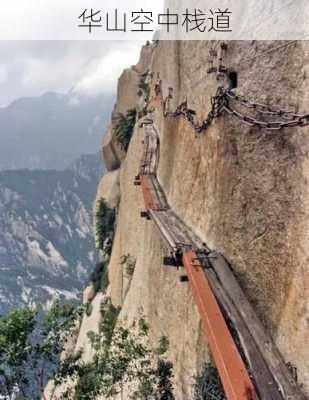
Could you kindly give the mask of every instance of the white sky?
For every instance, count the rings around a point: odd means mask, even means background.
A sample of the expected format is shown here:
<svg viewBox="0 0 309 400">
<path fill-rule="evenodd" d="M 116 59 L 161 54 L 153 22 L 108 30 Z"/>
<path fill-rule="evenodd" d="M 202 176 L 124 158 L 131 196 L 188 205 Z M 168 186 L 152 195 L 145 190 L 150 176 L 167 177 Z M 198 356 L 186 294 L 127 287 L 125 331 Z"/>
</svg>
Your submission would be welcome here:
<svg viewBox="0 0 309 400">
<path fill-rule="evenodd" d="M 116 42 L 108 41 L 96 42 L 81 41 L 0 41 L 0 106 L 6 105 L 16 98 L 27 96 L 37 96 L 47 91 L 66 92 L 73 87 L 79 91 L 90 95 L 102 92 L 114 93 L 116 90 L 117 80 L 122 70 L 138 62 L 139 53 L 142 42 L 126 41 Z"/>
<path fill-rule="evenodd" d="M 200 33 L 198 29 L 190 30 L 190 35 L 179 26 L 172 30 L 174 34 L 164 35 L 165 30 L 163 26 L 160 39 L 211 40 L 233 40 L 237 39 L 246 40 L 286 40 L 301 39 L 305 33 L 308 34 L 309 0 L 166 0 L 115 0 L 111 1 L 97 0 L 1 0 L 0 27 L 0 40 L 64 40 L 145 40 L 151 38 L 152 33 L 131 32 L 132 13 L 142 11 L 147 12 L 152 11 L 154 20 L 151 28 L 156 29 L 158 22 L 157 17 L 164 9 L 163 4 L 170 9 L 171 13 L 176 13 L 181 17 L 186 9 L 192 12 L 199 9 L 205 12 L 207 30 Z M 209 31 L 214 19 L 210 14 L 210 10 L 230 10 L 232 32 L 218 32 L 214 30 Z M 127 17 L 127 33 L 106 31 L 106 12 L 112 18 L 116 8 L 120 18 L 125 13 Z M 78 27 L 82 21 L 78 18 L 86 9 L 88 17 L 92 8 L 94 14 L 99 11 L 103 28 L 95 28 L 90 35 L 87 29 Z"/>
<path fill-rule="evenodd" d="M 90 94 L 100 91 L 115 92 L 117 78 L 123 69 L 136 62 L 141 42 L 118 40 L 133 36 L 116 33 L 117 40 L 83 40 L 68 41 L 60 40 L 66 38 L 83 39 L 100 38 L 90 35 L 82 28 L 78 28 L 78 16 L 86 8 L 100 9 L 104 12 L 112 12 L 116 7 L 121 13 L 125 11 L 129 14 L 142 8 L 145 12 L 150 11 L 154 13 L 162 11 L 164 0 L 114 0 L 110 2 L 99 0 L 2 0 L 0 18 L 0 105 L 6 105 L 14 99 L 23 96 L 39 95 L 47 91 L 66 91 L 73 87 Z M 247 32 L 251 39 L 258 39 L 254 35 L 254 29 L 258 29 L 269 40 L 275 28 L 282 27 L 289 30 L 296 28 L 299 32 L 308 32 L 309 0 L 210 0 L 206 3 L 202 0 L 166 0 L 166 4 L 196 6 L 215 8 L 215 4 L 222 8 L 231 7 L 233 17 L 240 32 Z M 239 40 L 244 38 L 237 35 L 237 29 L 233 33 Z M 146 39 L 137 34 L 139 41 Z M 60 39 L 52 40 L 38 41 L 37 39 Z M 254 28 L 250 34 L 250 25 Z M 227 33 L 229 39 L 234 38 Z M 280 39 L 287 38 L 279 35 Z M 13 38 L 17 40 L 3 40 Z M 217 39 L 224 38 L 220 35 Z"/>
<path fill-rule="evenodd" d="M 128 21 L 131 17 L 132 12 L 142 10 L 157 13 L 161 12 L 163 9 L 164 0 L 115 0 L 111 1 L 93 0 L 1 0 L 0 27 L 0 39 L 5 40 L 36 40 L 39 38 L 42 40 L 84 40 L 93 39 L 95 35 L 97 40 L 123 40 L 140 39 L 145 40 L 151 38 L 151 34 L 141 36 L 140 33 L 136 35 L 114 33 L 110 32 L 108 33 L 103 29 L 95 29 L 95 33 L 90 36 L 85 28 L 77 28 L 81 21 L 77 18 L 82 14 L 85 9 L 95 11 L 100 10 L 102 17 L 102 22 L 105 22 L 106 13 L 113 15 L 116 8 L 120 15 L 126 12 Z"/>
</svg>

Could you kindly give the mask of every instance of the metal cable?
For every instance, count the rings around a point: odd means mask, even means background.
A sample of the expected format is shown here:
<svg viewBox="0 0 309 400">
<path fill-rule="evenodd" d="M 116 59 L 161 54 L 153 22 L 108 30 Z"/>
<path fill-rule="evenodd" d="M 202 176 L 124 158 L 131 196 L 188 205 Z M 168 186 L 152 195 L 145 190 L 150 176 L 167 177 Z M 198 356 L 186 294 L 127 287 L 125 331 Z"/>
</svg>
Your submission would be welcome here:
<svg viewBox="0 0 309 400">
<path fill-rule="evenodd" d="M 290 5 L 294 3 L 295 3 L 296 0 L 290 0 L 280 8 L 273 13 L 270 14 L 263 19 L 258 22 L 252 27 L 249 29 L 245 30 L 242 34 L 245 34 L 252 31 L 254 29 L 262 24 L 274 16 L 278 14 L 284 9 Z"/>
<path fill-rule="evenodd" d="M 253 57 L 242 60 L 245 62 L 249 62 L 258 58 L 260 58 L 266 55 L 274 52 L 287 47 L 293 44 L 298 42 L 303 39 L 304 39 L 309 36 L 309 33 L 305 33 L 301 38 L 302 39 L 292 40 L 290 41 L 281 45 L 267 50 L 261 53 L 260 53 Z"/>
</svg>

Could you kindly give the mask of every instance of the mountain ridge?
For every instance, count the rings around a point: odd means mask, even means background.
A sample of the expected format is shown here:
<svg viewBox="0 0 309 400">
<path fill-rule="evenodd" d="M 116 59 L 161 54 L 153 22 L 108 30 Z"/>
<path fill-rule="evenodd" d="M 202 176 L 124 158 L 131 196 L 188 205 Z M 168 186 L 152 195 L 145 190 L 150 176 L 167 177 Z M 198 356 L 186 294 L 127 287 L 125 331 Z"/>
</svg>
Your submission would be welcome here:
<svg viewBox="0 0 309 400">
<path fill-rule="evenodd" d="M 101 139 L 101 132 L 106 126 L 109 114 L 111 112 L 114 96 L 110 94 L 102 94 L 94 96 L 83 95 L 73 91 L 67 93 L 47 92 L 37 97 L 23 97 L 15 100 L 6 107 L 0 108 L 0 124 L 1 128 L 0 143 L 0 170 L 29 168 L 30 169 L 55 169 L 62 170 L 82 154 L 96 152 Z"/>
<path fill-rule="evenodd" d="M 67 299 L 79 299 L 81 289 L 85 284 L 96 262 L 96 251 L 93 237 L 92 216 L 92 204 L 98 180 L 104 171 L 98 154 L 81 156 L 65 170 L 16 170 L 0 171 L 0 224 L 2 228 L 0 235 L 0 269 L 1 273 L 0 294 L 0 312 L 4 312 L 9 308 L 29 304 L 41 303 L 46 304 L 56 297 Z"/>
</svg>

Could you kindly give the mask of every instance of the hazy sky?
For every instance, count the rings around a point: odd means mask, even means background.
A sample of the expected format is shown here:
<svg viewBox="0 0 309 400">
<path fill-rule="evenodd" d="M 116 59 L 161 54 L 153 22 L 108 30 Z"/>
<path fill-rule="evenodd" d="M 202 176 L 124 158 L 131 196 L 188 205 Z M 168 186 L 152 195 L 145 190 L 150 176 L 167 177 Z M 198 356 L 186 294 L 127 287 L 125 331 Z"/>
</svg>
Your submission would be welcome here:
<svg viewBox="0 0 309 400">
<path fill-rule="evenodd" d="M 6 105 L 16 98 L 27 96 L 36 96 L 48 91 L 66 92 L 73 87 L 78 91 L 89 94 L 100 92 L 115 92 L 118 77 L 123 69 L 137 62 L 140 48 L 142 43 L 138 42 L 84 41 L 0 41 L 0 106 Z"/>
</svg>

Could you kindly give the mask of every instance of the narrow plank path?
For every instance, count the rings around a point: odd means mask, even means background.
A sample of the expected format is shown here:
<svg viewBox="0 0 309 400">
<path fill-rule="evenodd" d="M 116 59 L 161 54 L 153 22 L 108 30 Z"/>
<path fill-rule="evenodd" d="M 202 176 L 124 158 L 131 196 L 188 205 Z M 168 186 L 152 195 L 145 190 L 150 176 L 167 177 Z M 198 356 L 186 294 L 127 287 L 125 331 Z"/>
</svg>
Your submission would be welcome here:
<svg viewBox="0 0 309 400">
<path fill-rule="evenodd" d="M 154 123 L 152 115 L 141 120 L 140 125 L 144 130 L 144 151 L 140 166 L 139 173 L 134 183 L 141 186 L 144 197 L 145 214 L 152 219 L 169 248 L 171 257 L 175 259 L 175 264 L 185 268 L 196 304 L 200 314 L 204 330 L 228 400 L 306 400 L 293 378 L 275 344 L 267 334 L 237 281 L 228 263 L 222 255 L 212 250 L 190 229 L 186 225 L 169 206 L 164 192 L 157 178 L 156 174 L 159 161 L 159 135 Z"/>
</svg>

